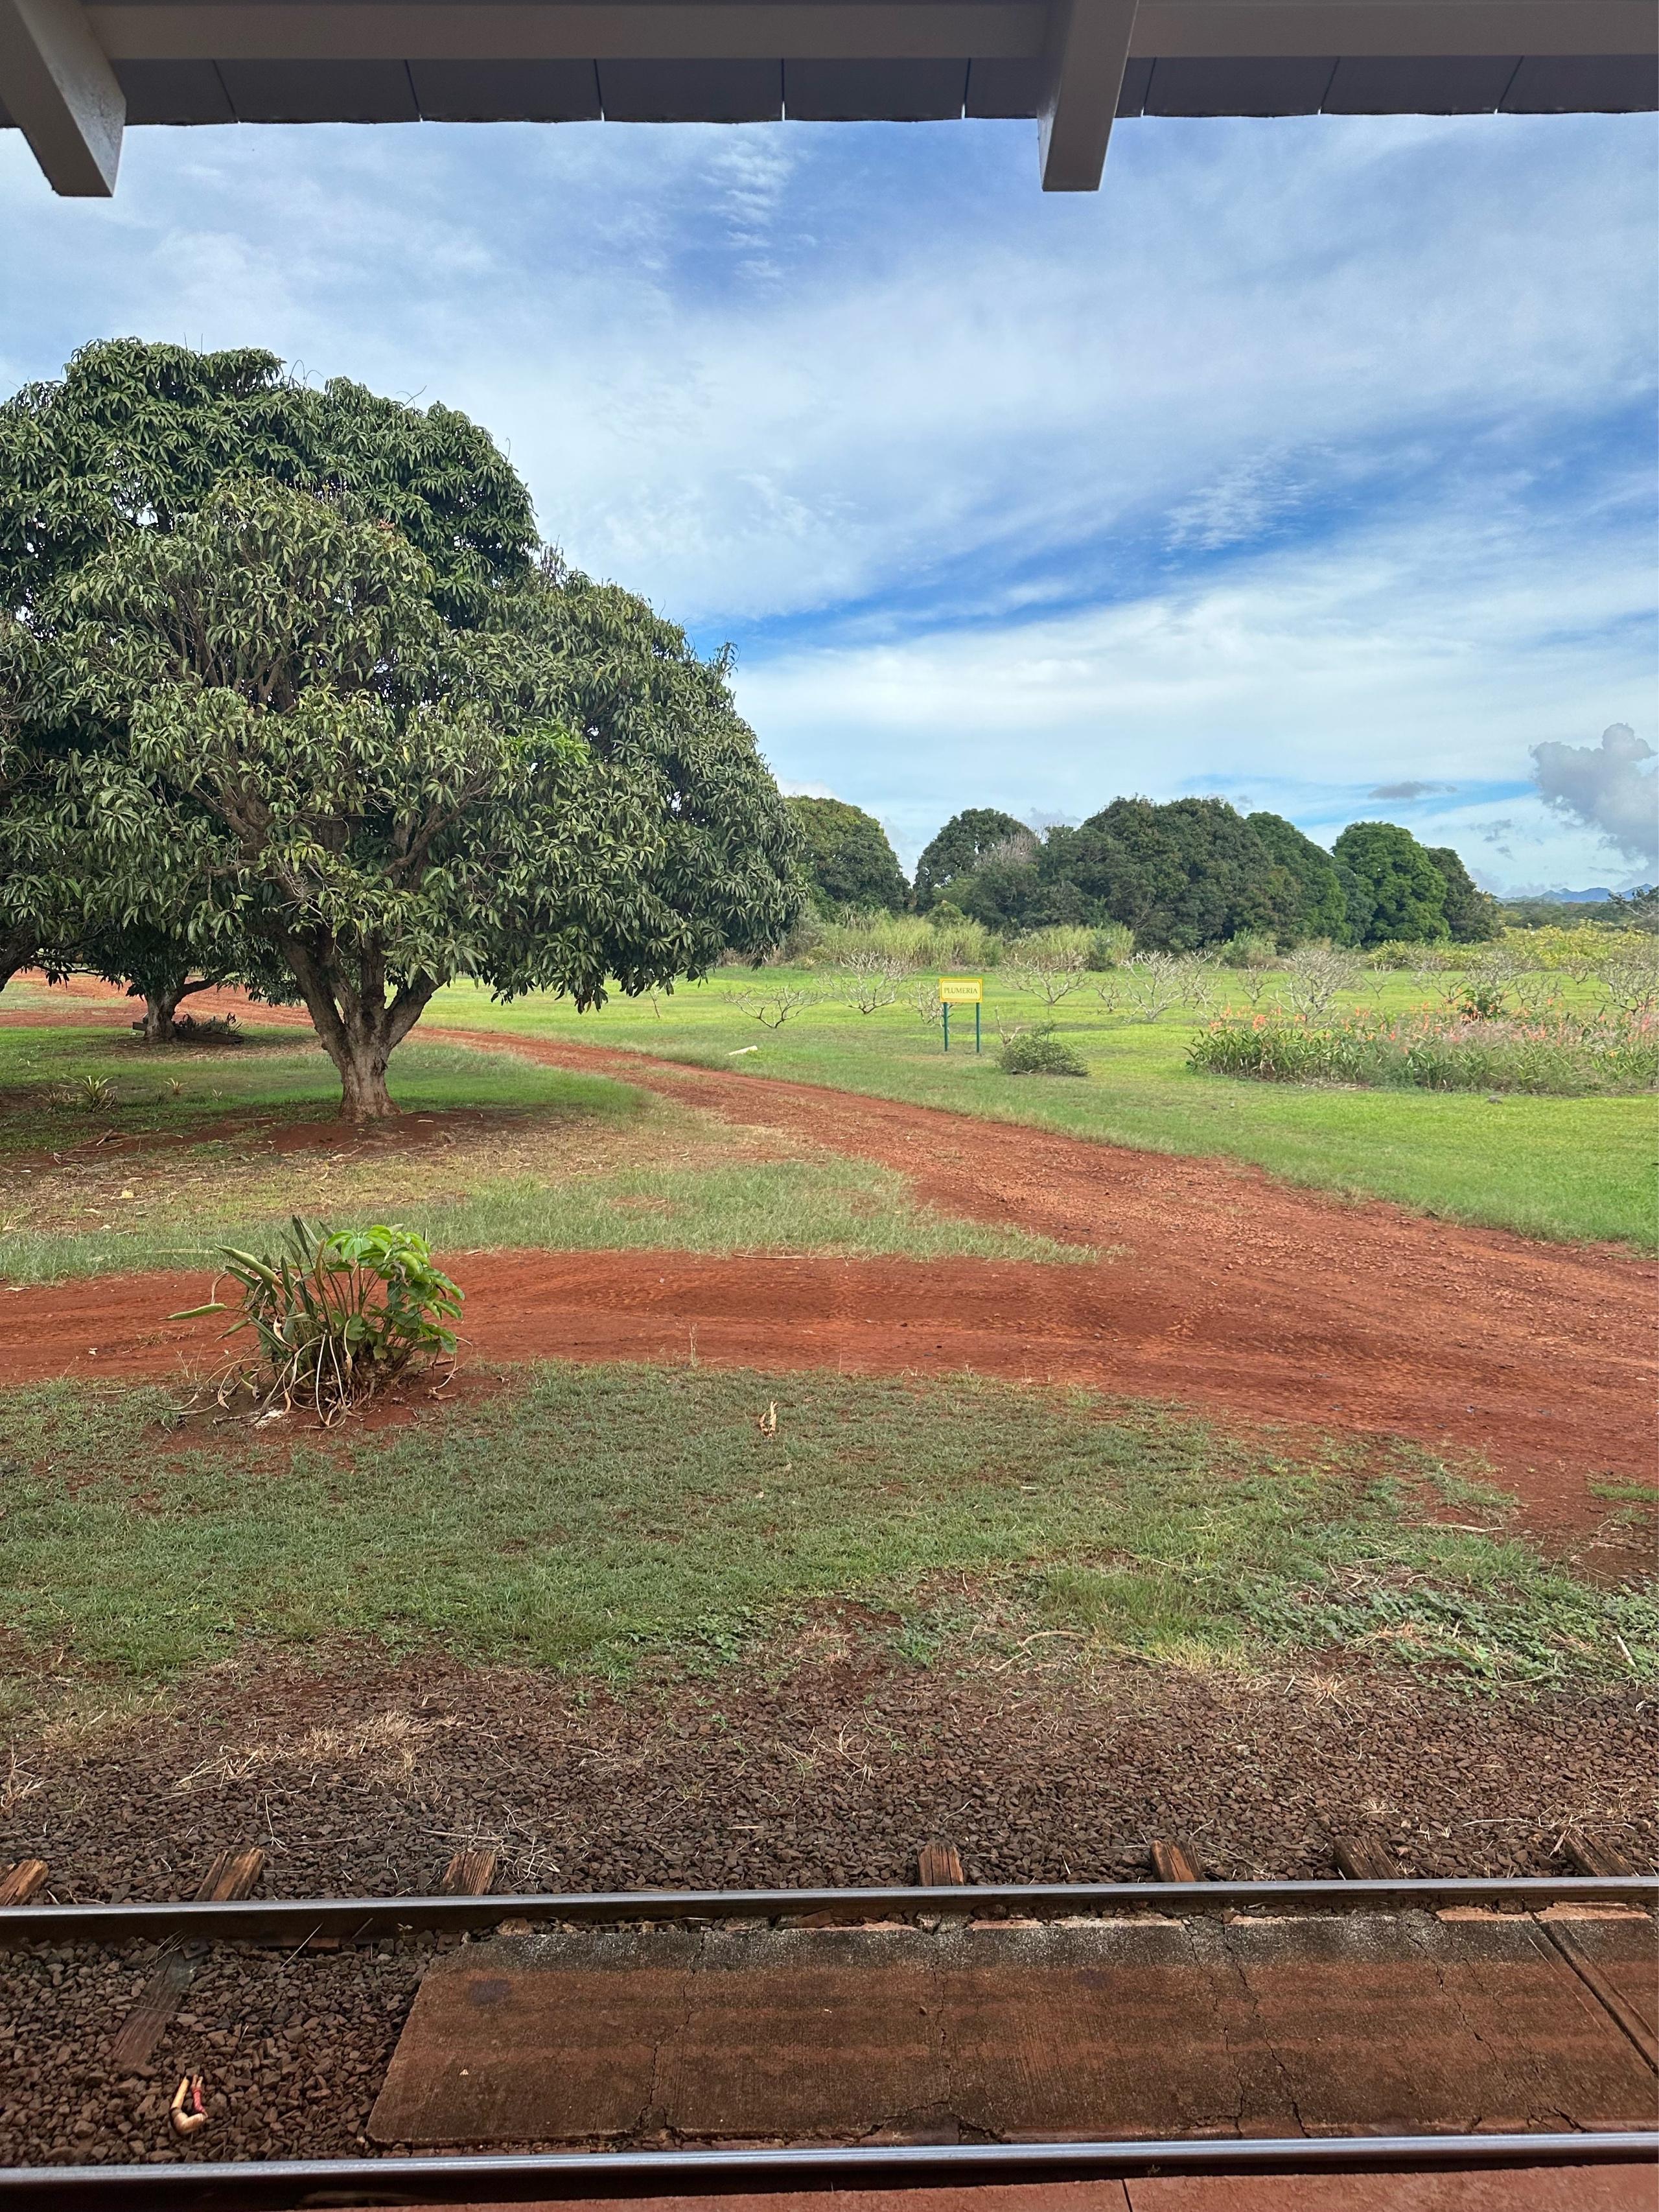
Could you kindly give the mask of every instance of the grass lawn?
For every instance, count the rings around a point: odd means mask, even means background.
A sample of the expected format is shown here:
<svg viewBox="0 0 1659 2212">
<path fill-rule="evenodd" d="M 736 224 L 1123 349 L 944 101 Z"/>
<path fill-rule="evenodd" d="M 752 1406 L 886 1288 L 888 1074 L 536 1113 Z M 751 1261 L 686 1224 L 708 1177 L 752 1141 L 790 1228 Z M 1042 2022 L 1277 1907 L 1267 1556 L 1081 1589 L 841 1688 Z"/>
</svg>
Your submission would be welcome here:
<svg viewBox="0 0 1659 2212">
<path fill-rule="evenodd" d="M 1045 1011 L 992 974 L 987 977 L 986 1054 L 974 1058 L 971 1018 L 958 1020 L 949 1056 L 908 1000 L 866 1017 L 834 1000 L 832 979 L 802 973 L 793 979 L 827 995 L 775 1032 L 733 1004 L 735 994 L 775 983 L 781 971 L 727 970 L 652 1001 L 616 999 L 598 1012 L 580 1015 L 568 1002 L 538 996 L 498 1006 L 480 989 L 458 985 L 438 995 L 425 1021 L 614 1045 L 757 1075 L 773 1075 L 1006 1120 L 1030 1121 L 1089 1138 L 1162 1152 L 1238 1157 L 1286 1179 L 1343 1194 L 1389 1199 L 1435 1215 L 1555 1239 L 1619 1240 L 1644 1251 L 1659 1249 L 1659 1203 L 1656 1200 L 1656 1103 L 1650 1097 L 1565 1098 L 1272 1085 L 1194 1073 L 1184 1062 L 1196 1015 L 1175 1010 L 1154 1024 L 1107 1012 L 1087 983 L 1054 1011 L 1058 1030 L 1088 1061 L 1091 1080 L 1005 1077 L 995 1064 L 998 1018 L 1031 1021 Z M 1422 996 L 1410 975 L 1377 975 L 1348 1001 L 1406 1010 Z"/>
<path fill-rule="evenodd" d="M 1358 1656 L 1483 1682 L 1626 1684 L 1659 1674 L 1659 1608 L 1641 1592 L 1593 1587 L 1506 1533 L 1507 1503 L 1420 1450 L 1266 1434 L 1243 1440 L 1154 1407 L 968 1380 L 904 1383 L 811 1375 L 549 1364 L 398 1427 L 336 1437 L 177 1415 L 162 1391 L 63 1384 L 0 1398 L 0 1603 L 13 1636 L 51 1672 L 149 1681 L 246 1650 L 350 1639 L 625 1676 L 642 1663 L 696 1670 L 748 1653 L 837 1600 L 874 1610 L 900 1651 L 921 1663 L 948 1647 L 1018 1660 L 1035 1643 L 1192 1666 L 1252 1664 L 1296 1652 Z"/>
<path fill-rule="evenodd" d="M 280 1152 L 251 1115 L 316 1123 L 332 1138 L 338 1086 L 331 1064 L 303 1032 L 252 1030 L 236 1048 L 173 1047 L 158 1054 L 107 1029 L 0 1029 L 0 1277 L 17 1284 L 200 1263 L 220 1243 L 266 1248 L 295 1212 L 341 1224 L 392 1218 L 422 1232 L 445 1254 L 514 1247 L 801 1252 L 929 1258 L 952 1255 L 1088 1262 L 1092 1253 L 1036 1235 L 961 1220 L 915 1203 L 902 1175 L 659 1101 L 621 1082 L 420 1040 L 404 1045 L 393 1062 L 396 1092 L 406 1110 L 386 1144 L 339 1129 L 337 1143 Z M 90 1079 L 108 1083 L 113 1101 L 91 1109 L 64 1102 Z M 107 1133 L 191 1139 L 131 1151 L 106 1142 Z"/>
</svg>

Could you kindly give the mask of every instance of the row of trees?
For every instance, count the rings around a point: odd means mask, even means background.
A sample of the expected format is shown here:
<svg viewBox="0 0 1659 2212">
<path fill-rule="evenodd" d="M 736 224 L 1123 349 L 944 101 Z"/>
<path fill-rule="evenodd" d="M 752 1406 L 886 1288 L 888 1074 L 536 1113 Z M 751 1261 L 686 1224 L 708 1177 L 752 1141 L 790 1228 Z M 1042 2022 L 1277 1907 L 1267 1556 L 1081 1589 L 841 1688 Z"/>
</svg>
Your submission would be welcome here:
<svg viewBox="0 0 1659 2212">
<path fill-rule="evenodd" d="M 146 1034 L 163 1037 L 188 994 L 222 981 L 307 1004 L 354 1119 L 388 1113 L 386 1062 L 442 984 L 468 975 L 505 995 L 550 988 L 586 1004 L 705 972 L 730 948 L 758 957 L 799 914 L 799 834 L 730 697 L 725 658 L 704 660 L 638 597 L 588 580 L 538 547 L 528 492 L 485 433 L 454 411 L 398 404 L 344 381 L 310 389 L 263 351 L 210 353 L 123 340 L 82 350 L 61 380 L 26 388 L 0 408 L 0 986 L 22 966 L 87 969 L 129 984 L 146 1002 Z"/>
<path fill-rule="evenodd" d="M 826 910 L 846 905 L 932 912 L 944 907 L 1005 934 L 1068 926 L 1125 925 L 1145 949 L 1188 951 L 1248 933 L 1273 936 L 1284 946 L 1316 939 L 1364 947 L 1390 940 L 1477 942 L 1495 937 L 1502 923 L 1497 901 L 1479 890 L 1453 849 L 1425 848 L 1404 828 L 1382 821 L 1350 823 L 1328 854 L 1282 817 L 1263 811 L 1243 816 L 1221 799 L 1186 799 L 1158 805 L 1142 799 L 1120 799 L 1079 825 L 1053 827 L 1042 836 L 1000 809 L 968 809 L 948 822 L 921 855 L 913 886 L 908 886 L 881 826 L 861 811 L 834 800 L 791 799 L 805 833 L 815 898 Z"/>
</svg>

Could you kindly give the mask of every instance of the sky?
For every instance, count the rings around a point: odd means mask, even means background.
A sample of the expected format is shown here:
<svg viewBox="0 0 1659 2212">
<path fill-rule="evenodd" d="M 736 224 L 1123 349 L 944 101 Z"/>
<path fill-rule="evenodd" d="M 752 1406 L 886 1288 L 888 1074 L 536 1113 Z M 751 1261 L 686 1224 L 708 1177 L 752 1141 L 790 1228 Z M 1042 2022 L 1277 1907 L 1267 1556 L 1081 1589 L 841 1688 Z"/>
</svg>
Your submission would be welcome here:
<svg viewBox="0 0 1659 2212">
<path fill-rule="evenodd" d="M 735 644 L 737 698 L 785 787 L 834 793 L 879 816 L 908 864 L 945 818 L 967 805 L 1075 821 L 1121 793 L 1212 794 L 1285 813 L 1326 844 L 1348 819 L 1389 818 L 1461 851 L 1481 882 L 1501 891 L 1651 881 L 1659 872 L 1655 459 L 1659 128 L 1640 117 L 1126 121 L 1116 129 L 1100 195 L 1042 195 L 1031 125 L 314 126 L 131 131 L 112 203 L 54 200 L 15 132 L 0 131 L 0 393 L 57 372 L 75 347 L 102 335 L 270 347 L 315 380 L 339 374 L 421 404 L 441 398 L 489 428 L 531 485 L 543 533 L 580 567 L 642 592 L 707 649 Z"/>
</svg>

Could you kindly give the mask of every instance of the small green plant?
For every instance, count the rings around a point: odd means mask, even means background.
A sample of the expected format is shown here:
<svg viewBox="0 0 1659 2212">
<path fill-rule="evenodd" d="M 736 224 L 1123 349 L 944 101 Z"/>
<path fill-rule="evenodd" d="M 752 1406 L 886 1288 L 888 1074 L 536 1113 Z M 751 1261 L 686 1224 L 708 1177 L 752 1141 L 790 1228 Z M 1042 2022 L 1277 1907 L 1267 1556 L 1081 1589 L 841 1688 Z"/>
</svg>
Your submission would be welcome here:
<svg viewBox="0 0 1659 2212">
<path fill-rule="evenodd" d="M 998 1059 L 1003 1073 L 1012 1075 L 1030 1074 L 1087 1077 L 1089 1068 L 1072 1046 L 1053 1034 L 1053 1024 L 1047 1024 L 1015 1032 L 1006 1039 Z"/>
<path fill-rule="evenodd" d="M 261 1413 L 287 1411 L 301 1401 L 311 1404 L 325 1427 L 332 1425 L 386 1383 L 440 1357 L 453 1360 L 458 1341 L 451 1324 L 459 1317 L 463 1295 L 453 1280 L 435 1267 L 425 1239 L 399 1225 L 331 1232 L 295 1216 L 282 1249 L 271 1262 L 234 1248 L 222 1248 L 223 1274 L 240 1285 L 240 1312 L 228 1335 L 252 1328 L 258 1343 L 260 1361 L 252 1370 L 239 1364 L 221 1383 L 220 1402 L 243 1389 L 251 1389 Z M 210 1303 L 171 1316 L 179 1320 L 235 1310 L 217 1297 L 218 1282 Z"/>
<path fill-rule="evenodd" d="M 59 1103 L 75 1110 L 89 1114 L 108 1111 L 115 1108 L 118 1102 L 114 1085 L 107 1077 L 88 1074 L 76 1079 L 59 1094 Z"/>
<path fill-rule="evenodd" d="M 1463 986 L 1458 1002 L 1459 1010 L 1466 1020 L 1484 1021 L 1500 1018 L 1507 1011 L 1507 992 L 1501 982 L 1477 977 Z"/>
</svg>

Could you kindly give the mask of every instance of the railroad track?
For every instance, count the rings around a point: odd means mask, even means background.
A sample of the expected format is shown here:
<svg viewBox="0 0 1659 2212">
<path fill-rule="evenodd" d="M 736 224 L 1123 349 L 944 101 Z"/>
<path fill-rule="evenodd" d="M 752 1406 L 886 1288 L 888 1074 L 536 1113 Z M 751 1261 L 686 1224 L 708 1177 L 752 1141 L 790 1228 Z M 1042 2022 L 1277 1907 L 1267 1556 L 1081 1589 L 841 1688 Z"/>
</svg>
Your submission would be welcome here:
<svg viewBox="0 0 1659 2212">
<path fill-rule="evenodd" d="M 458 1854 L 440 1895 L 410 1898 L 260 1899 L 257 1852 L 222 1854 L 192 1899 L 131 1904 L 19 1902 L 46 1887 L 38 1861 L 0 1880 L 0 1966 L 41 1996 L 37 2027 L 12 2045 L 34 2074 L 59 2028 L 81 2035 L 76 2088 L 26 2140 L 30 2162 L 0 2170 L 0 2209 L 472 2203 L 1142 2175 L 1608 2165 L 1656 2160 L 1657 1880 L 1619 1869 L 1551 1878 L 1421 1881 L 1380 1872 L 1356 1845 L 1342 1881 L 1205 1882 L 1177 1844 L 1155 1850 L 1156 1883 L 968 1885 L 948 1844 L 923 1849 L 917 1886 L 882 1889 L 499 1895 L 489 1852 Z M 350 2054 L 313 2039 L 304 2097 L 247 2063 L 276 2008 L 324 2007 L 323 1987 L 379 2020 L 379 2042 Z M 116 2156 L 87 2160 L 84 2110 L 126 2115 Z M 264 2138 L 258 2126 L 265 2100 L 281 2106 Z M 76 2021 L 95 2004 L 103 2025 L 92 2035 Z M 334 2155 L 272 2156 L 319 2144 Z"/>
</svg>

